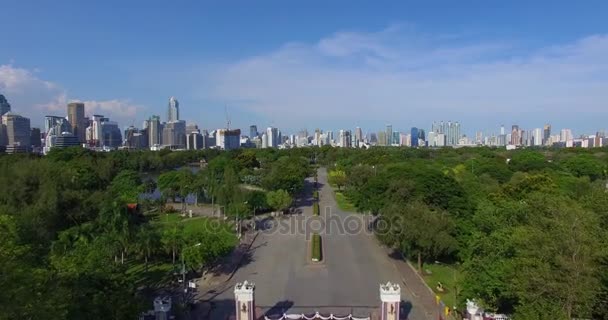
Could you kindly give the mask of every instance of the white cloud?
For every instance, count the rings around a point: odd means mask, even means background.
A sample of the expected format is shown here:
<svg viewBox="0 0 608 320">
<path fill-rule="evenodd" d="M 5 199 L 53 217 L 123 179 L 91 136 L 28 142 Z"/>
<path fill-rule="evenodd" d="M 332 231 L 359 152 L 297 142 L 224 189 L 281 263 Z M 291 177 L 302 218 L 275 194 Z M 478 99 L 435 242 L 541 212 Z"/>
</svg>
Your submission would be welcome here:
<svg viewBox="0 0 608 320">
<path fill-rule="evenodd" d="M 66 104 L 73 101 L 81 101 L 85 103 L 85 112 L 87 115 L 98 114 L 102 114 L 113 119 L 124 125 L 132 122 L 139 112 L 145 109 L 144 107 L 136 104 L 126 99 L 117 99 L 97 101 L 98 100 L 83 100 L 75 99 L 69 96 L 67 90 L 58 84 L 41 79 L 37 76 L 36 71 L 32 71 L 10 65 L 0 65 L 0 94 L 4 94 L 11 104 L 12 110 L 25 116 L 30 117 L 33 125 L 42 123 L 43 116 L 47 114 L 60 115 L 66 115 Z"/>
<path fill-rule="evenodd" d="M 608 118 L 608 35 L 594 35 L 566 44 L 537 49 L 527 49 L 503 42 L 469 42 L 465 44 L 454 44 L 453 38 L 433 37 L 407 32 L 397 26 L 377 33 L 340 32 L 313 43 L 289 43 L 273 52 L 248 58 L 222 66 L 205 82 L 214 84 L 203 89 L 215 98 L 264 115 L 271 121 L 289 128 L 325 126 L 353 127 L 360 124 L 380 125 L 387 122 L 403 128 L 415 125 L 426 127 L 434 120 L 460 120 L 473 127 L 485 129 L 515 122 L 521 125 L 540 126 L 546 121 L 562 122 L 576 128 L 598 129 L 606 126 L 602 119 Z"/>
</svg>

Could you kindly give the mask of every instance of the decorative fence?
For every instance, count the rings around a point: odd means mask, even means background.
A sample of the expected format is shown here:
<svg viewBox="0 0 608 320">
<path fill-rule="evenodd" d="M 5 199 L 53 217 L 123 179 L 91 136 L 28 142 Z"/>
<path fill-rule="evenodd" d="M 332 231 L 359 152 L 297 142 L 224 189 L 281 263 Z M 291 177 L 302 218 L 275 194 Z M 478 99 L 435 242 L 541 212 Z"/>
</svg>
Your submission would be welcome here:
<svg viewBox="0 0 608 320">
<path fill-rule="evenodd" d="M 350 315 L 341 317 L 331 314 L 328 316 L 323 316 L 317 312 L 314 315 L 310 316 L 303 314 L 284 314 L 279 318 L 270 318 L 265 315 L 265 320 L 370 320 L 370 317 L 361 318 Z"/>
</svg>

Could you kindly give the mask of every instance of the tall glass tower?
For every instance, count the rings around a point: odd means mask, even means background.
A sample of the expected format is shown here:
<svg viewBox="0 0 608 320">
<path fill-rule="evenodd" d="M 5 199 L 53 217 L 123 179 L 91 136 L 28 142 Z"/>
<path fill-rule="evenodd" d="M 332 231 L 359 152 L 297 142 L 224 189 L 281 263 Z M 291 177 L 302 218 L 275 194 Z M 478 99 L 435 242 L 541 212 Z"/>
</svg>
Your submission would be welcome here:
<svg viewBox="0 0 608 320">
<path fill-rule="evenodd" d="M 175 97 L 171 97 L 169 100 L 167 118 L 167 122 L 174 122 L 179 120 L 179 103 L 178 101 Z"/>
</svg>

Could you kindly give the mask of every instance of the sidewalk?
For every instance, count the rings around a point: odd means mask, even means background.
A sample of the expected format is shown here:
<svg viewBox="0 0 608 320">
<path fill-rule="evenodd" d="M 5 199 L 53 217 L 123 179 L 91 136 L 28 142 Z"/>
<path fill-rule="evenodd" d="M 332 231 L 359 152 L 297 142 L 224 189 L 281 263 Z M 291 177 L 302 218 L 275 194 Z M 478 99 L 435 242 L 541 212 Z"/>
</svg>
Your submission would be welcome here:
<svg viewBox="0 0 608 320">
<path fill-rule="evenodd" d="M 244 234 L 239 245 L 233 251 L 233 252 L 214 268 L 205 274 L 203 278 L 197 280 L 197 285 L 198 291 L 195 297 L 196 305 L 190 314 L 189 319 L 195 320 L 209 319 L 211 311 L 215 308 L 213 299 L 226 290 L 232 289 L 231 280 L 243 261 L 257 237 L 259 233 L 256 231 Z"/>
<path fill-rule="evenodd" d="M 405 285 L 403 289 L 409 291 L 417 300 L 417 306 L 424 310 L 424 311 L 428 320 L 437 319 L 440 311 L 436 303 L 435 295 L 427 285 L 412 265 L 407 261 L 403 259 L 392 259 L 392 263 L 399 273 L 401 275 L 402 281 Z M 383 249 L 389 257 L 392 253 L 392 249 L 382 246 Z"/>
</svg>

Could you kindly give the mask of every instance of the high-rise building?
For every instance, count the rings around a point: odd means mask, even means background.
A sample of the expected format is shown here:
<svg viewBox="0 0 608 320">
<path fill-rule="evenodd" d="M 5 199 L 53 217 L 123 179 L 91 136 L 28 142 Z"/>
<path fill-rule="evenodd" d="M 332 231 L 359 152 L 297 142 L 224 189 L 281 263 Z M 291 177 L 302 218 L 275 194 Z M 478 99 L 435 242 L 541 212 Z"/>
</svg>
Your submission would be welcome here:
<svg viewBox="0 0 608 320">
<path fill-rule="evenodd" d="M 70 123 L 71 129 L 72 134 L 78 139 L 79 143 L 86 143 L 86 130 L 87 124 L 85 116 L 85 107 L 84 103 L 80 102 L 73 102 L 69 103 L 67 107 L 68 121 Z"/>
<path fill-rule="evenodd" d="M 0 116 L 11 111 L 11 106 L 8 102 L 4 95 L 1 95 L 0 93 Z"/>
<path fill-rule="evenodd" d="M 572 131 L 569 129 L 562 129 L 560 133 L 560 142 L 567 142 L 573 140 L 573 138 Z"/>
<path fill-rule="evenodd" d="M 344 148 L 348 148 L 351 147 L 351 132 L 348 130 L 340 130 L 339 133 L 339 146 Z"/>
<path fill-rule="evenodd" d="M 71 127 L 69 123 L 65 117 L 53 116 L 47 115 L 49 116 L 45 116 L 44 125 L 45 123 L 44 132 L 47 135 L 51 134 L 58 135 L 64 132 L 71 132 Z"/>
<path fill-rule="evenodd" d="M 390 146 L 393 144 L 392 124 L 391 126 L 390 124 L 386 126 L 386 133 L 385 137 L 386 137 L 385 145 Z"/>
<path fill-rule="evenodd" d="M 66 132 L 57 136 L 55 140 L 54 145 L 53 147 L 62 148 L 81 145 L 80 144 L 77 137 L 72 134 L 68 132 Z"/>
<path fill-rule="evenodd" d="M 275 148 L 279 146 L 280 142 L 280 134 L 278 128 L 272 127 L 268 127 L 266 132 L 267 136 L 267 147 L 271 148 Z"/>
<path fill-rule="evenodd" d="M 252 139 L 258 136 L 257 125 L 251 125 L 250 128 L 250 138 Z"/>
<path fill-rule="evenodd" d="M 41 130 L 38 128 L 31 128 L 30 137 L 31 143 L 30 143 L 32 147 L 38 149 L 38 152 L 41 145 Z"/>
<path fill-rule="evenodd" d="M 377 144 L 380 146 L 387 146 L 387 133 L 383 131 L 379 131 L 377 135 Z"/>
<path fill-rule="evenodd" d="M 169 148 L 174 149 L 184 149 L 186 146 L 186 124 L 184 120 L 174 121 L 165 123 L 163 127 L 162 141 L 162 145 Z"/>
<path fill-rule="evenodd" d="M 261 137 L 261 148 L 268 148 L 268 137 L 267 133 L 263 133 Z"/>
<path fill-rule="evenodd" d="M 91 146 L 98 147 L 102 147 L 104 142 L 103 133 L 102 123 L 104 120 L 104 115 L 93 115 L 91 119 L 90 133 L 91 135 L 87 142 Z"/>
<path fill-rule="evenodd" d="M 445 146 L 453 146 L 458 144 L 461 137 L 461 127 L 459 122 L 453 122 L 449 121 L 445 122 L 441 121 L 438 123 L 433 121 L 432 130 L 436 135 L 441 134 L 445 135 Z"/>
<path fill-rule="evenodd" d="M 187 124 L 185 128 L 186 134 L 193 132 L 199 132 L 199 129 L 197 124 L 191 123 L 189 124 Z"/>
<path fill-rule="evenodd" d="M 363 135 L 362 130 L 360 127 L 356 127 L 355 131 L 355 135 L 354 135 L 357 148 L 363 141 Z"/>
<path fill-rule="evenodd" d="M 172 96 L 169 100 L 168 106 L 167 121 L 168 122 L 180 121 L 179 120 L 179 104 L 178 100 L 174 97 Z"/>
<path fill-rule="evenodd" d="M 544 145 L 545 144 L 548 142 L 551 136 L 551 125 L 549 124 L 545 124 L 543 130 L 542 144 Z"/>
<path fill-rule="evenodd" d="M 411 146 L 414 147 L 418 147 L 419 145 L 418 137 L 419 133 L 418 132 L 418 128 L 414 127 L 412 127 L 411 130 L 410 135 L 411 133 Z"/>
<path fill-rule="evenodd" d="M 148 133 L 148 129 L 138 129 L 132 126 L 131 126 L 125 130 L 124 137 L 124 146 L 130 149 L 143 149 L 148 148 L 148 140 L 149 142 Z"/>
<path fill-rule="evenodd" d="M 7 147 L 7 152 L 9 151 L 9 147 L 16 152 L 27 152 L 31 147 L 31 136 L 30 119 L 11 112 L 8 112 L 1 116 L 2 119 L 3 131 L 5 131 L 5 137 L 3 138 L 4 142 Z"/>
<path fill-rule="evenodd" d="M 118 126 L 117 122 L 113 121 L 109 121 L 108 119 L 103 119 L 108 121 L 101 122 L 102 146 L 113 149 L 120 147 L 123 143 L 122 138 L 122 134 L 120 129 Z"/>
<path fill-rule="evenodd" d="M 521 143 L 521 133 L 518 125 L 512 125 L 511 135 L 510 144 L 516 146 L 520 145 Z"/>
<path fill-rule="evenodd" d="M 160 120 L 160 116 L 154 114 L 148 121 L 148 132 L 149 144 L 148 142 L 149 147 L 157 147 L 163 144 L 162 137 L 163 131 L 163 127 Z"/>
<path fill-rule="evenodd" d="M 203 139 L 204 140 L 203 136 L 198 130 L 196 131 L 191 131 L 187 133 L 186 149 L 189 150 L 197 150 L 205 148 Z"/>
<path fill-rule="evenodd" d="M 229 150 L 238 149 L 240 146 L 240 136 L 241 132 L 240 129 L 231 130 L 223 129 L 219 129 L 217 132 L 217 136 L 216 141 L 218 147 L 224 150 Z"/>
<path fill-rule="evenodd" d="M 546 139 L 545 136 L 546 132 L 545 130 L 541 130 L 541 128 L 535 128 L 532 133 L 532 138 L 534 147 L 535 146 L 539 146 L 543 145 L 546 140 L 548 140 L 548 136 Z M 546 125 L 545 128 L 546 130 Z"/>
</svg>

